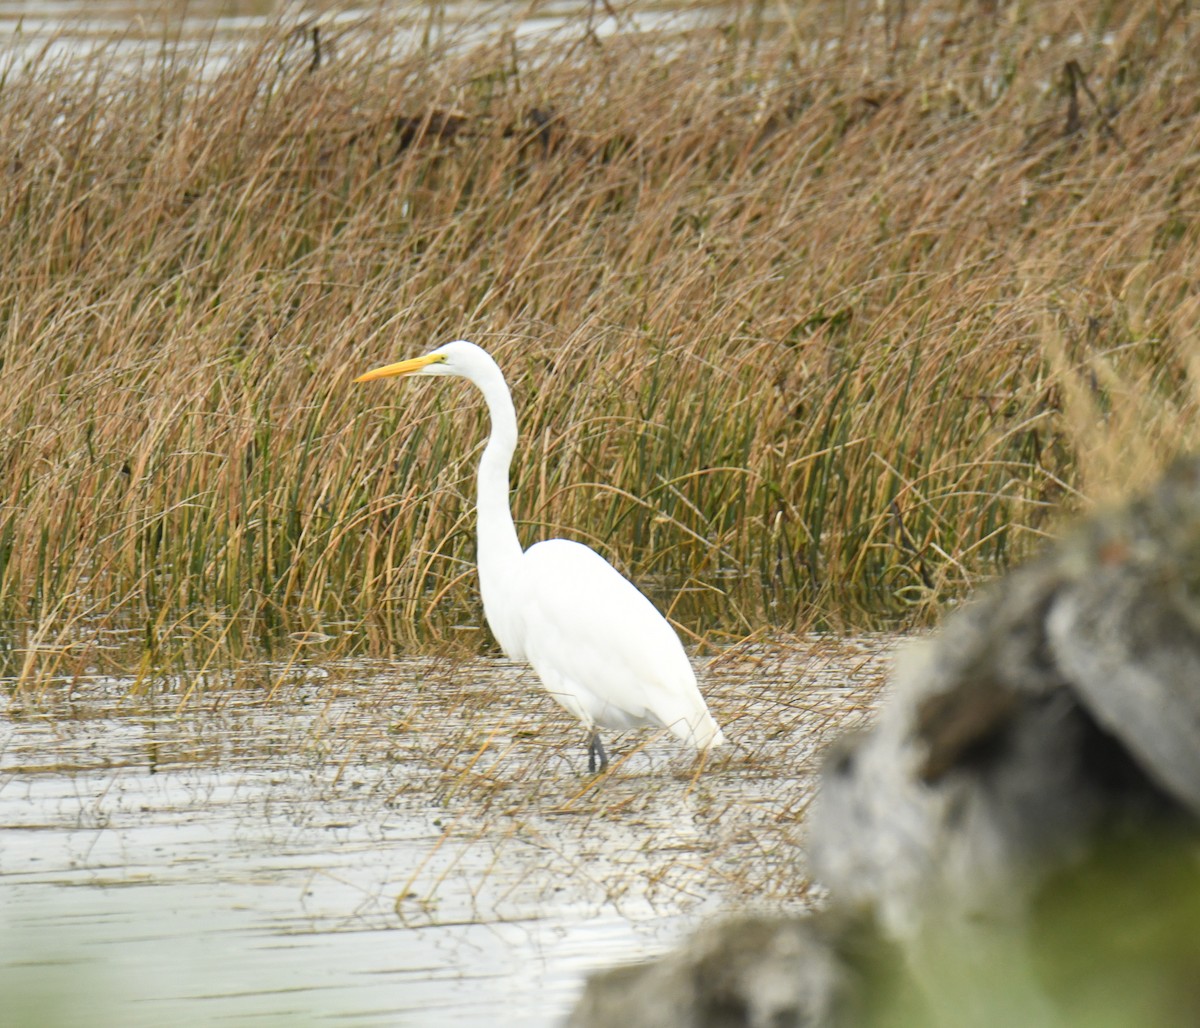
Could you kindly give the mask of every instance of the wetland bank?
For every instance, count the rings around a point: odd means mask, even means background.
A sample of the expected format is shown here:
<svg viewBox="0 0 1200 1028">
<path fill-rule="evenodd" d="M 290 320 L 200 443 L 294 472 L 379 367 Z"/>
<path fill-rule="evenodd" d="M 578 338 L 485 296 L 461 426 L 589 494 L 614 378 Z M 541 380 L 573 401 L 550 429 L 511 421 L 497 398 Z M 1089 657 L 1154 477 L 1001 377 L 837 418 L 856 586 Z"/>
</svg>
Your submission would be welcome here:
<svg viewBox="0 0 1200 1028">
<path fill-rule="evenodd" d="M 232 1018 L 413 1020 L 428 1008 L 456 1018 L 555 1019 L 587 969 L 664 947 L 704 912 L 753 901 L 804 907 L 811 888 L 796 857 L 817 749 L 870 708 L 890 639 L 863 633 L 923 629 L 978 583 L 1029 552 L 1065 512 L 1145 481 L 1195 438 L 1200 79 L 1192 52 L 1196 15 L 1184 6 L 936 3 L 913 5 L 734 7 L 673 31 L 589 33 L 582 23 L 543 40 L 498 31 L 465 45 L 399 44 L 384 15 L 342 23 L 319 59 L 294 25 L 267 32 L 204 76 L 190 59 L 110 51 L 9 63 L 0 100 L 2 192 L 0 615 L 5 696 L 0 732 L 2 982 L 32 982 L 30 1024 L 73 1001 L 57 973 L 94 970 L 83 995 L 150 1024 L 177 1001 Z M 461 335 L 486 344 L 510 373 L 525 445 L 512 479 L 521 538 L 563 535 L 587 541 L 648 590 L 688 642 L 715 715 L 742 749 L 700 771 L 663 739 L 631 732 L 615 746 L 622 764 L 601 784 L 578 774 L 579 732 L 526 677 L 493 662 L 473 575 L 473 471 L 486 425 L 468 388 L 366 396 L 349 385 L 355 372 Z"/>
</svg>

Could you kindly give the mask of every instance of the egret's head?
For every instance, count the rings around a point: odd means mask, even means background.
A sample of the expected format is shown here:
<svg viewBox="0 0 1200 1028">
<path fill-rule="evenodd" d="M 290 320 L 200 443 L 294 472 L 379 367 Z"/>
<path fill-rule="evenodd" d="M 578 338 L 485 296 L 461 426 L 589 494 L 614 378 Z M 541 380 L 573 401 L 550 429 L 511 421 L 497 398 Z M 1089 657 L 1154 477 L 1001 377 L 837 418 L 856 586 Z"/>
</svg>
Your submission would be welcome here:
<svg viewBox="0 0 1200 1028">
<path fill-rule="evenodd" d="M 389 377 L 412 375 L 437 376 L 455 375 L 470 378 L 474 377 L 472 373 L 479 365 L 481 360 L 491 364 L 491 360 L 481 348 L 465 340 L 457 340 L 439 347 L 422 356 L 379 367 L 356 377 L 355 382 L 361 383 Z"/>
</svg>

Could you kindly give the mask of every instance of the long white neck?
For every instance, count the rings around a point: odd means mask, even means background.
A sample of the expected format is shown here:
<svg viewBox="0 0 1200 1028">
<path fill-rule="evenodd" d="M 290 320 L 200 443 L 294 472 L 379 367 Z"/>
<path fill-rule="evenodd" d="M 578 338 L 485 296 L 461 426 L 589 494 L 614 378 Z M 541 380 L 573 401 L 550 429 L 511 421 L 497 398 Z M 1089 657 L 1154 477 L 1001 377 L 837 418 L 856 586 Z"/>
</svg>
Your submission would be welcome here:
<svg viewBox="0 0 1200 1028">
<path fill-rule="evenodd" d="M 499 367 L 489 361 L 490 367 L 477 370 L 472 379 L 484 395 L 491 422 L 491 433 L 479 465 L 477 481 L 478 492 L 477 503 L 478 563 L 484 600 L 486 606 L 494 586 L 504 582 L 503 576 L 515 574 L 514 562 L 519 561 L 522 551 L 511 512 L 509 486 L 509 471 L 518 436 L 516 416 L 511 396 Z"/>
</svg>

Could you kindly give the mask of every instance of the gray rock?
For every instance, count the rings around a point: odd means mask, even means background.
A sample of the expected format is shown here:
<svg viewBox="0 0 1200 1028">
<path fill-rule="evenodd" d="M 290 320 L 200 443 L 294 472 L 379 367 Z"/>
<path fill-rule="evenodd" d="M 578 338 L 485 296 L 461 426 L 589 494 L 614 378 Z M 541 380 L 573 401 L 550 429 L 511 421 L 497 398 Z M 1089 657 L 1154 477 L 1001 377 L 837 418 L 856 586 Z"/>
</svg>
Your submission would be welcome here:
<svg viewBox="0 0 1200 1028">
<path fill-rule="evenodd" d="M 1047 634 L 1055 661 L 1081 703 L 1163 789 L 1200 818 L 1200 462 L 1180 462 L 1148 499 L 1101 519 L 1063 547 L 1059 563 L 1079 570 L 1078 576 L 1060 591 L 1046 620 Z"/>
<path fill-rule="evenodd" d="M 609 971 L 590 980 L 569 1026 L 620 1025 L 624 1028 L 660 1028 L 665 1025 L 683 1026 L 773 1028 L 835 1026 L 835 1010 L 845 991 L 847 970 L 839 961 L 822 922 L 818 919 L 749 917 L 720 922 L 699 930 L 687 946 L 657 961 Z"/>
<path fill-rule="evenodd" d="M 831 911 L 816 918 L 741 918 L 705 928 L 681 949 L 658 961 L 594 977 L 570 1023 L 578 1028 L 723 1025 L 1124 1025 L 1200 1023 L 1200 668 L 1200 460 L 1182 460 L 1146 498 L 1100 515 L 1039 559 L 1010 574 L 948 620 L 936 637 L 912 645 L 897 661 L 886 701 L 871 732 L 837 743 L 828 756 L 809 823 L 809 865 L 829 890 Z"/>
</svg>

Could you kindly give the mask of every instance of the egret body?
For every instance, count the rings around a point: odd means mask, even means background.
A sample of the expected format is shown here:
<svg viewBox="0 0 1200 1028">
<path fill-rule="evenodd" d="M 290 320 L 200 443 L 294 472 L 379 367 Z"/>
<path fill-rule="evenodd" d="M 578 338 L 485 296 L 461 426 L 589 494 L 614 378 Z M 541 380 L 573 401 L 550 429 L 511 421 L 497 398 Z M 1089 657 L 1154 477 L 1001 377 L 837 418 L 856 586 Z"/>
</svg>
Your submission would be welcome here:
<svg viewBox="0 0 1200 1028">
<path fill-rule="evenodd" d="M 551 696 L 582 722 L 589 733 L 589 770 L 606 769 L 608 761 L 597 729 L 624 729 L 641 725 L 662 726 L 703 752 L 726 741 L 697 688 L 694 672 L 675 631 L 644 595 L 596 552 L 581 543 L 562 539 L 545 540 L 523 550 L 518 538 L 509 501 L 509 471 L 518 436 L 515 408 L 501 369 L 484 349 L 462 339 L 440 347 L 423 356 L 378 368 L 355 379 L 360 382 L 402 375 L 457 376 L 472 382 L 483 394 L 491 420 L 491 432 L 478 468 L 477 532 L 479 580 L 486 620 L 508 658 L 530 663 Z"/>
</svg>

